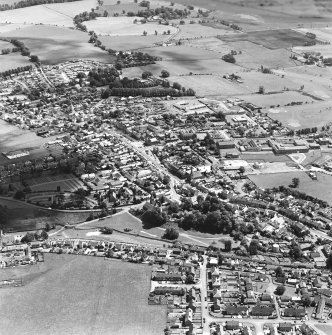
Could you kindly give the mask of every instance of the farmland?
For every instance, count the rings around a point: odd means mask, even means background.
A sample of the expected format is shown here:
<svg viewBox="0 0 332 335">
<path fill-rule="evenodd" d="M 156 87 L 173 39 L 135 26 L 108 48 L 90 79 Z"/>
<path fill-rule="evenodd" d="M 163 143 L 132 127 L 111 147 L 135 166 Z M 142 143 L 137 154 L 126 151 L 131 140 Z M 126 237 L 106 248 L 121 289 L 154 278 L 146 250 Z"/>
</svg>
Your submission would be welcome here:
<svg viewBox="0 0 332 335">
<path fill-rule="evenodd" d="M 275 30 L 257 31 L 251 32 L 244 34 L 221 36 L 220 39 L 229 42 L 244 41 L 248 41 L 256 44 L 261 45 L 269 49 L 277 49 L 286 48 L 294 46 L 302 46 L 307 42 L 311 40 L 303 34 L 289 29 L 281 29 L 279 30 Z"/>
<path fill-rule="evenodd" d="M 11 54 L 4 55 L 0 55 L 0 72 L 6 71 L 14 68 L 21 67 L 29 65 L 31 65 L 31 63 L 28 58 L 23 56 L 19 53 L 9 53 Z"/>
<path fill-rule="evenodd" d="M 88 43 L 88 35 L 80 31 L 57 27 L 43 26 L 32 26 L 27 28 L 6 32 L 0 35 L 0 37 L 5 37 L 16 38 L 25 43 L 30 50 L 32 54 L 36 54 L 44 64 L 55 64 L 75 58 L 90 59 L 106 63 L 112 62 L 113 58 L 105 52 Z"/>
<path fill-rule="evenodd" d="M 132 334 L 161 334 L 166 321 L 166 310 L 161 306 L 148 306 L 147 301 L 150 285 L 150 278 L 151 270 L 148 266 L 112 261 L 106 261 L 101 258 L 65 255 L 57 255 L 45 254 L 45 263 L 40 263 L 34 267 L 9 269 L 1 273 L 2 279 L 17 278 L 22 278 L 26 287 L 17 288 L 13 296 L 13 289 L 3 289 L 0 294 L 1 298 L 0 307 L 6 318 L 1 318 L 0 325 L 2 330 L 11 334 L 64 334 L 69 332 L 73 334 L 99 334 L 106 333 L 123 335 Z M 34 306 L 29 309 L 25 306 Z M 19 318 L 21 322 L 16 322 Z"/>
<path fill-rule="evenodd" d="M 113 36 L 130 35 L 143 35 L 143 32 L 146 31 L 148 35 L 155 35 L 155 30 L 160 35 L 170 29 L 171 34 L 176 32 L 176 28 L 169 26 L 164 26 L 157 23 L 137 24 L 133 23 L 133 20 L 135 20 L 135 17 L 100 17 L 95 20 L 89 21 L 86 22 L 87 29 L 95 31 L 99 35 L 109 35 Z M 136 19 L 138 20 L 141 18 L 137 17 Z M 147 40 L 150 37 L 146 36 Z"/>
<path fill-rule="evenodd" d="M 292 182 L 292 178 L 300 178 L 300 183 L 298 189 L 300 191 L 328 202 L 331 206 L 332 202 L 332 176 L 327 175 L 322 173 L 317 173 L 317 180 L 313 180 L 304 172 L 298 172 L 281 173 L 273 174 L 262 174 L 250 176 L 250 180 L 251 180 L 258 186 L 265 189 L 279 186 L 283 185 L 288 187 Z"/>
</svg>

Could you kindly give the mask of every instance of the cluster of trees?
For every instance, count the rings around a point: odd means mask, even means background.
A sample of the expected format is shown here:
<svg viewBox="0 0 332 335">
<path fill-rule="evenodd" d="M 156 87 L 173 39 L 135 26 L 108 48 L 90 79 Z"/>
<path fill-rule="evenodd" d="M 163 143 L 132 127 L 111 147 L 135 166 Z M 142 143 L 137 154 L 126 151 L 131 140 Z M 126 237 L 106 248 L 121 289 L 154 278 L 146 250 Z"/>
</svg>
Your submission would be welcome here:
<svg viewBox="0 0 332 335">
<path fill-rule="evenodd" d="M 85 32 L 87 31 L 87 29 L 85 25 L 83 25 L 83 22 L 93 20 L 97 18 L 98 17 L 102 16 L 102 15 L 94 11 L 94 9 L 93 9 L 89 12 L 85 11 L 76 15 L 73 20 L 77 28 Z"/>
<path fill-rule="evenodd" d="M 296 133 L 298 135 L 304 135 L 312 133 L 316 133 L 318 130 L 318 128 L 316 127 L 312 127 L 314 128 L 306 128 L 297 130 Z"/>
<path fill-rule="evenodd" d="M 222 60 L 225 60 L 223 61 L 230 63 L 234 63 L 232 64 L 236 63 L 236 60 L 234 56 L 230 53 L 222 56 Z"/>
<path fill-rule="evenodd" d="M 34 233 L 28 232 L 21 240 L 22 243 L 29 243 L 35 241 L 42 240 L 46 240 L 48 239 L 48 235 L 45 229 L 41 231 L 37 231 Z"/>
<path fill-rule="evenodd" d="M 24 43 L 21 41 L 15 39 L 12 39 L 8 41 L 15 46 L 21 52 L 22 56 L 30 56 L 30 52 L 28 48 L 29 47 L 26 47 Z"/>
<path fill-rule="evenodd" d="M 142 222 L 145 227 L 156 227 L 161 226 L 166 223 L 167 219 L 167 215 L 165 212 L 161 212 L 160 208 L 155 206 L 149 205 L 147 209 L 143 208 L 144 211 L 141 217 Z"/>
<path fill-rule="evenodd" d="M 107 67 L 103 68 L 99 67 L 90 71 L 87 78 L 90 83 L 90 86 L 94 87 L 98 87 L 108 85 L 113 82 L 115 82 L 119 75 L 118 71 L 115 68 L 111 67 Z M 77 77 L 81 80 L 85 79 L 86 77 L 85 73 L 79 73 Z"/>
<path fill-rule="evenodd" d="M 121 50 L 117 55 L 115 66 L 119 71 L 123 68 L 137 66 L 142 66 L 155 63 L 155 61 L 160 61 L 161 59 L 160 57 L 152 56 L 146 53 L 140 52 L 123 53 Z M 113 51 L 109 50 L 107 51 L 111 54 L 116 54 L 116 51 L 112 50 Z"/>
<path fill-rule="evenodd" d="M 0 11 L 3 11 L 15 9 L 22 8 L 39 5 L 55 3 L 61 3 L 77 1 L 79 0 L 22 0 L 18 2 L 14 2 L 13 4 L 1 4 L 0 7 Z"/>
<path fill-rule="evenodd" d="M 34 68 L 33 67 L 32 65 L 26 65 L 28 66 L 20 67 L 13 69 L 7 70 L 3 72 L 0 72 L 0 76 L 3 77 L 7 77 L 13 74 L 18 74 L 26 71 L 30 71 Z"/>
<path fill-rule="evenodd" d="M 263 66 L 261 66 L 261 69 L 260 69 L 262 73 L 267 74 L 272 74 L 273 73 L 270 69 Z"/>
<path fill-rule="evenodd" d="M 149 17 L 154 16 L 158 16 L 162 19 L 166 20 L 166 21 L 170 20 L 186 18 L 190 15 L 190 11 L 186 9 L 175 9 L 168 7 L 163 7 L 165 6 L 161 7 L 160 7 L 152 9 L 147 7 L 146 8 L 135 13 L 131 11 L 127 13 L 127 16 L 133 17 L 134 16 L 142 17 L 146 19 Z"/>
<path fill-rule="evenodd" d="M 233 230 L 235 222 L 233 216 L 233 208 L 228 204 L 223 202 L 217 197 L 208 195 L 205 199 L 201 196 L 198 196 L 196 206 L 193 205 L 190 198 L 184 198 L 181 204 L 181 210 L 189 212 L 184 215 L 179 224 L 180 227 L 186 230 L 192 229 L 203 232 L 212 233 L 229 233 Z"/>
<path fill-rule="evenodd" d="M 195 91 L 191 89 L 184 90 L 178 90 L 174 88 L 155 87 L 149 88 L 126 88 L 122 87 L 122 88 L 115 87 L 113 88 L 102 92 L 102 97 L 105 99 L 111 96 L 121 96 L 126 97 L 131 96 L 154 97 L 163 97 L 170 96 L 174 97 L 189 96 L 195 96 Z"/>
</svg>

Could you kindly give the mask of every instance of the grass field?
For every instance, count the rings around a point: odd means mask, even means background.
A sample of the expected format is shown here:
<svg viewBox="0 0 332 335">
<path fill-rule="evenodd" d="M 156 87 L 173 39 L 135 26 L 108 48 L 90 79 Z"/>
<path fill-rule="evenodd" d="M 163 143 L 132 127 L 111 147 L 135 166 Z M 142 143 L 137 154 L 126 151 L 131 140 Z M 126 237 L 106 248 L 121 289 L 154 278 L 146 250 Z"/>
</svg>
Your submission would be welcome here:
<svg viewBox="0 0 332 335">
<path fill-rule="evenodd" d="M 286 126 L 288 126 L 294 129 L 299 128 L 305 128 L 314 126 L 321 127 L 332 121 L 331 105 L 330 102 L 317 102 L 314 104 L 308 104 L 300 106 L 286 107 L 269 111 L 269 116 L 281 122 Z"/>
<path fill-rule="evenodd" d="M 150 288 L 151 267 L 116 261 L 106 261 L 102 258 L 83 256 L 61 255 L 46 254 L 44 263 L 29 267 L 6 269 L 0 273 L 1 279 L 22 278 L 26 286 L 14 289 L 10 288 L 1 290 L 0 295 L 0 309 L 5 317 L 0 319 L 0 327 L 4 333 L 13 335 L 20 334 L 98 334 L 117 334 L 121 335 L 136 334 L 156 335 L 162 334 L 166 321 L 166 308 L 162 306 L 149 306 L 146 301 Z"/>
<path fill-rule="evenodd" d="M 258 186 L 265 189 L 283 185 L 288 187 L 292 182 L 292 178 L 299 178 L 300 182 L 298 190 L 328 202 L 331 206 L 332 202 L 332 176 L 327 175 L 322 173 L 317 173 L 317 180 L 313 180 L 304 172 L 299 171 L 297 172 L 267 174 L 253 175 L 248 177 Z"/>
<path fill-rule="evenodd" d="M 4 33 L 0 36 L 16 38 L 25 43 L 32 53 L 38 55 L 41 60 L 44 64 L 55 64 L 75 58 L 90 59 L 106 63 L 112 62 L 114 58 L 104 51 L 88 43 L 89 38 L 87 34 L 80 31 L 65 28 L 46 26 L 33 26 Z"/>
<path fill-rule="evenodd" d="M 148 32 L 146 38 L 149 39 L 148 35 L 155 35 L 155 30 L 161 35 L 165 31 L 170 30 L 172 34 L 176 32 L 176 28 L 169 26 L 159 25 L 158 23 L 134 24 L 135 17 L 100 17 L 95 20 L 84 22 L 87 27 L 88 31 L 92 30 L 96 32 L 96 34 L 101 35 L 119 36 L 128 35 L 135 35 L 142 36 L 144 31 Z M 141 19 L 140 17 L 136 17 L 137 20 Z"/>
</svg>

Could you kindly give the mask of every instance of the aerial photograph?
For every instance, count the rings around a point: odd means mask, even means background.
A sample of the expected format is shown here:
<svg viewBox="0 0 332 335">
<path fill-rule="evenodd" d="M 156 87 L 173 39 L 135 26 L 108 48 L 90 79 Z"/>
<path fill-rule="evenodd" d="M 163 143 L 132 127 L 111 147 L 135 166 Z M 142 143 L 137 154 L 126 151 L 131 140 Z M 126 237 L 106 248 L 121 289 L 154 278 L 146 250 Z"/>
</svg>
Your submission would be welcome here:
<svg viewBox="0 0 332 335">
<path fill-rule="evenodd" d="M 332 335 L 332 0 L 0 0 L 0 335 Z"/>
</svg>

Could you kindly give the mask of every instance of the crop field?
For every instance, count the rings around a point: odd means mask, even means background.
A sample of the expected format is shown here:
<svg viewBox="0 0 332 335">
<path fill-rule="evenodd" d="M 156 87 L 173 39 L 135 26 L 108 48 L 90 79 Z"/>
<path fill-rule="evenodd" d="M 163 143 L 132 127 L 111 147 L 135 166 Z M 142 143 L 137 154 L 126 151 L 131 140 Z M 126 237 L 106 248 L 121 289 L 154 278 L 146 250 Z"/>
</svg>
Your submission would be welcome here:
<svg viewBox="0 0 332 335">
<path fill-rule="evenodd" d="M 0 320 L 1 329 L 6 333 L 13 335 L 23 334 L 117 334 L 121 335 L 134 334 L 144 334 L 149 335 L 162 334 L 166 321 L 166 308 L 162 306 L 151 306 L 147 304 L 147 298 L 150 288 L 151 268 L 147 266 L 108 260 L 96 257 L 45 254 L 45 262 L 29 267 L 7 269 L 0 274 L 3 279 L 22 278 L 26 287 L 15 288 L 15 295 L 12 288 L 1 290 L 0 295 L 1 299 L 0 306 L 2 313 L 7 316 Z"/>
<path fill-rule="evenodd" d="M 105 52 L 88 43 L 88 35 L 80 31 L 57 27 L 43 26 L 34 26 L 27 28 L 4 33 L 2 36 L 16 38 L 25 43 L 32 53 L 38 55 L 41 60 L 44 64 L 55 64 L 75 58 L 90 59 L 106 63 L 112 62 L 113 58 Z"/>
<path fill-rule="evenodd" d="M 220 36 L 220 39 L 229 42 L 244 41 L 248 41 L 256 44 L 261 45 L 269 49 L 275 49 L 288 48 L 294 46 L 301 46 L 305 44 L 305 42 L 310 41 L 310 38 L 306 37 L 305 35 L 290 29 L 278 29 L 280 30 L 275 30 L 253 31 L 248 33 L 242 34 L 232 35 Z"/>
<path fill-rule="evenodd" d="M 321 127 L 332 121 L 332 110 L 331 106 L 329 102 L 317 102 L 314 104 L 308 104 L 300 106 L 286 107 L 275 109 L 268 111 L 270 117 L 277 120 L 281 122 L 286 126 L 295 129 L 311 127 L 313 126 L 313 119 L 314 121 L 314 126 Z"/>
<path fill-rule="evenodd" d="M 310 32 L 314 33 L 317 37 L 317 39 L 322 40 L 320 41 L 332 42 L 332 27 L 325 27 L 323 28 L 312 28 L 308 29 L 304 28 L 298 29 L 298 31 L 303 33 Z"/>
<path fill-rule="evenodd" d="M 247 161 L 251 163 L 260 162 L 269 162 L 271 163 L 276 162 L 284 162 L 290 165 L 295 165 L 292 161 L 288 156 L 284 155 L 275 155 L 271 152 L 263 152 L 259 153 L 244 153 L 240 155 L 241 159 Z"/>
<path fill-rule="evenodd" d="M 95 20 L 85 22 L 87 29 L 95 31 L 99 35 L 121 36 L 126 35 L 142 35 L 145 30 L 147 34 L 146 38 L 148 39 L 150 35 L 155 35 L 155 30 L 157 33 L 162 35 L 164 31 L 170 30 L 171 34 L 176 33 L 176 28 L 169 26 L 164 26 L 157 23 L 136 24 L 134 23 L 135 17 L 100 17 Z M 142 18 L 136 17 L 137 21 Z"/>
<path fill-rule="evenodd" d="M 292 182 L 292 178 L 300 178 L 300 183 L 298 189 L 296 189 L 300 191 L 328 202 L 331 206 L 332 202 L 332 176 L 321 173 L 317 173 L 317 180 L 312 180 L 306 173 L 301 171 L 295 172 L 280 173 L 268 174 L 252 175 L 248 177 L 258 186 L 265 189 L 279 186 L 283 185 L 288 187 Z"/>
<path fill-rule="evenodd" d="M 98 38 L 106 48 L 110 48 L 114 50 L 122 50 L 122 51 L 153 47 L 155 43 L 162 42 L 170 36 L 160 35 L 155 35 L 143 36 L 127 35 L 125 36 L 99 36 Z M 149 49 L 145 50 L 140 50 L 142 51 L 149 52 Z"/>
</svg>

